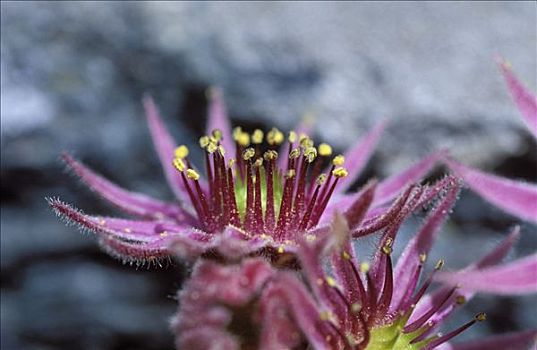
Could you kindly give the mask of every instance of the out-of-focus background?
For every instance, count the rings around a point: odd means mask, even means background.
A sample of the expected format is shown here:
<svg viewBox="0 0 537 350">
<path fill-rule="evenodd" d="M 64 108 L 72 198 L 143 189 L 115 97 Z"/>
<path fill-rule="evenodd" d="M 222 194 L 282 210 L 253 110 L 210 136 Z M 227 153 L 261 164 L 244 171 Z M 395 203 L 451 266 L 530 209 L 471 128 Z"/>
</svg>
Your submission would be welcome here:
<svg viewBox="0 0 537 350">
<path fill-rule="evenodd" d="M 357 139 L 381 117 L 392 120 L 365 175 L 385 176 L 402 169 L 434 149 L 447 148 L 463 162 L 506 176 L 537 181 L 537 147 L 522 123 L 509 96 L 494 61 L 495 54 L 506 56 L 529 89 L 536 91 L 537 14 L 535 2 L 455 3 L 296 3 L 55 2 L 2 2 L 1 7 L 1 304 L 1 349 L 169 349 L 174 346 L 167 322 L 176 309 L 175 294 L 185 274 L 180 262 L 163 269 L 140 269 L 122 264 L 100 252 L 92 238 L 62 225 L 46 206 L 44 196 L 59 196 L 93 214 L 114 212 L 65 173 L 57 156 L 66 149 L 124 187 L 170 199 L 146 129 L 140 99 L 144 92 L 150 92 L 159 104 L 173 135 L 184 143 L 193 144 L 204 129 L 207 87 L 222 86 L 234 124 L 290 129 L 306 113 L 317 117 L 316 139 L 328 141 L 340 150 Z M 430 259 L 445 257 L 449 268 L 462 267 L 499 241 L 518 220 L 504 214 L 465 190 Z M 489 320 L 463 335 L 461 339 L 492 333 L 536 327 L 535 297 L 506 298 L 478 297 L 460 312 L 449 326 L 456 327 L 478 311 L 488 311 Z M 535 226 L 521 222 L 523 237 L 512 257 L 536 251 Z"/>
</svg>

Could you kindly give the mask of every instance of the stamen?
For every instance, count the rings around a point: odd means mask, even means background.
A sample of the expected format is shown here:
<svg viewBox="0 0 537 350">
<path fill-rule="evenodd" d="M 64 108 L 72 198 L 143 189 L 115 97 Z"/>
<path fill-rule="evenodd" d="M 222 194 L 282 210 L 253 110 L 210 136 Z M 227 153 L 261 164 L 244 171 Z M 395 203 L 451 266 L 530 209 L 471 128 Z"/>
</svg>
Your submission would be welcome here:
<svg viewBox="0 0 537 350">
<path fill-rule="evenodd" d="M 251 139 L 252 143 L 257 145 L 262 143 L 263 141 L 264 134 L 262 130 L 258 129 L 255 129 L 251 137 Z"/>
<path fill-rule="evenodd" d="M 274 184 L 273 169 L 274 163 L 278 156 L 278 152 L 271 150 L 265 152 L 264 157 L 266 161 L 266 175 L 265 177 L 267 194 L 266 197 L 265 224 L 265 230 L 270 233 L 273 231 L 275 222 L 274 194 Z"/>
<path fill-rule="evenodd" d="M 418 329 L 436 312 L 449 300 L 456 290 L 456 287 L 446 293 L 443 299 L 438 304 L 434 305 L 417 320 L 410 324 L 405 326 L 403 329 L 403 333 L 412 333 Z"/>
<path fill-rule="evenodd" d="M 461 333 L 473 325 L 477 322 L 481 322 L 486 320 L 486 313 L 478 313 L 474 318 L 474 319 L 468 322 L 462 326 L 451 332 L 445 335 L 439 337 L 430 342 L 425 346 L 423 350 L 431 350 L 444 343 L 448 341 Z"/>
<path fill-rule="evenodd" d="M 182 145 L 178 147 L 177 147 L 174 152 L 176 158 L 178 158 L 183 159 L 187 157 L 189 153 L 189 150 L 187 146 L 183 145 Z"/>
</svg>

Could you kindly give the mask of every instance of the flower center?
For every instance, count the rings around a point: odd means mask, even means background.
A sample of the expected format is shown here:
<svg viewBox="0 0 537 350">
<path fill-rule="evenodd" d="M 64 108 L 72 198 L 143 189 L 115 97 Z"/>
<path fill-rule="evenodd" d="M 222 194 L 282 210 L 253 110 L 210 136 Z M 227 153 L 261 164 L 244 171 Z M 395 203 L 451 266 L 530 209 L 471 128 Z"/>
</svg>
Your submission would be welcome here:
<svg viewBox="0 0 537 350">
<path fill-rule="evenodd" d="M 327 144 L 323 143 L 315 147 L 313 141 L 306 135 L 298 135 L 291 130 L 286 140 L 282 132 L 275 128 L 265 134 L 257 128 L 251 135 L 238 127 L 233 130 L 233 137 L 236 147 L 235 158 L 226 159 L 220 130 L 214 130 L 210 135 L 202 136 L 198 142 L 204 152 L 207 183 L 203 183 L 198 172 L 188 160 L 188 148 L 184 145 L 177 148 L 173 162 L 176 169 L 181 173 L 183 182 L 203 229 L 209 232 L 220 232 L 229 224 L 251 233 L 267 234 L 278 240 L 286 239 L 289 232 L 305 231 L 317 225 L 340 178 L 347 176 L 347 170 L 343 167 L 344 159 L 342 155 L 335 156 L 331 161 L 331 167 L 327 174 L 322 173 L 323 166 L 329 162 L 333 149 Z M 280 154 L 275 150 L 281 146 L 286 155 L 284 159 L 279 159 Z"/>
</svg>

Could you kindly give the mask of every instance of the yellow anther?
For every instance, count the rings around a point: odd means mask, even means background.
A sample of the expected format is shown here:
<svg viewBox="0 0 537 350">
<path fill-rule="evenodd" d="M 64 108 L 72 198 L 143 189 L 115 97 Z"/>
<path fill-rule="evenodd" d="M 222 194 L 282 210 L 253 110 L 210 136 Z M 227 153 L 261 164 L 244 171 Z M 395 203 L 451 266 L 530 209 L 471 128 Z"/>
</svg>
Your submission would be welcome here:
<svg viewBox="0 0 537 350">
<path fill-rule="evenodd" d="M 255 152 L 254 148 L 246 148 L 248 149 L 244 150 L 242 155 L 243 159 L 247 161 L 254 157 L 255 156 Z"/>
<path fill-rule="evenodd" d="M 289 158 L 291 159 L 295 159 L 299 157 L 300 155 L 300 150 L 298 149 L 293 149 L 289 154 Z"/>
<path fill-rule="evenodd" d="M 221 130 L 219 129 L 215 129 L 212 131 L 212 135 L 216 141 L 220 141 L 221 140 L 223 135 Z"/>
<path fill-rule="evenodd" d="M 485 321 L 487 317 L 486 314 L 487 313 L 482 312 L 480 313 L 478 313 L 475 317 L 476 320 L 480 322 L 483 321 Z"/>
<path fill-rule="evenodd" d="M 261 144 L 263 141 L 264 134 L 262 130 L 258 129 L 255 129 L 251 137 L 252 143 L 255 144 Z"/>
<path fill-rule="evenodd" d="M 292 143 L 296 142 L 297 136 L 296 132 L 294 131 L 290 131 L 288 135 L 288 140 L 291 144 Z"/>
<path fill-rule="evenodd" d="M 283 133 L 276 128 L 272 128 L 267 134 L 266 137 L 267 143 L 270 145 L 278 145 L 282 143 L 284 139 L 284 137 Z"/>
<path fill-rule="evenodd" d="M 350 260 L 351 258 L 350 254 L 348 252 L 344 251 L 342 253 L 342 258 L 346 260 Z"/>
<path fill-rule="evenodd" d="M 225 147 L 224 149 L 223 145 L 219 145 L 218 148 L 218 150 L 221 156 L 224 156 L 225 154 Z"/>
<path fill-rule="evenodd" d="M 341 167 L 336 167 L 332 172 L 333 176 L 334 176 L 337 178 L 342 178 L 347 176 L 348 175 L 348 171 L 345 168 Z"/>
<path fill-rule="evenodd" d="M 319 315 L 320 319 L 323 321 L 328 321 L 330 320 L 332 316 L 330 311 L 321 311 Z"/>
<path fill-rule="evenodd" d="M 318 149 L 319 155 L 324 156 L 330 156 L 332 153 L 332 148 L 329 144 L 325 143 L 321 143 L 320 145 L 319 143 Z"/>
<path fill-rule="evenodd" d="M 177 171 L 178 170 L 179 172 L 183 172 L 185 168 L 185 165 L 182 159 L 180 158 L 175 158 L 173 161 L 173 165 Z"/>
<path fill-rule="evenodd" d="M 317 156 L 317 149 L 314 147 L 309 147 L 304 150 L 304 154 L 305 158 L 308 163 L 312 163 L 315 159 Z"/>
<path fill-rule="evenodd" d="M 461 305 L 466 303 L 466 299 L 465 296 L 461 295 L 457 295 L 459 296 L 456 296 L 455 300 L 458 305 Z"/>
<path fill-rule="evenodd" d="M 442 259 L 438 260 L 438 261 L 435 267 L 435 270 L 437 270 L 441 269 L 444 265 L 444 261 L 445 260 Z"/>
<path fill-rule="evenodd" d="M 210 140 L 208 136 L 202 136 L 201 138 L 200 136 L 199 143 L 200 147 L 204 149 L 209 145 Z"/>
<path fill-rule="evenodd" d="M 247 133 L 242 133 L 241 135 L 240 133 L 238 140 L 237 139 L 238 144 L 244 147 L 246 147 L 250 145 L 250 135 Z"/>
<path fill-rule="evenodd" d="M 187 157 L 189 153 L 189 150 L 187 146 L 183 145 L 177 147 L 174 152 L 175 156 L 175 157 L 183 159 Z"/>
<path fill-rule="evenodd" d="M 341 166 L 343 165 L 345 161 L 345 157 L 342 155 L 336 155 L 332 161 L 333 165 L 337 166 Z"/>
<path fill-rule="evenodd" d="M 261 167 L 263 163 L 263 158 L 260 157 L 256 159 L 254 163 L 254 166 L 259 167 Z"/>
<path fill-rule="evenodd" d="M 230 158 L 232 159 L 229 159 L 228 163 L 228 167 L 230 167 L 230 168 L 234 166 L 232 165 L 234 165 L 236 161 L 235 158 Z"/>
<path fill-rule="evenodd" d="M 314 143 L 307 135 L 302 135 L 299 142 L 301 147 L 305 149 L 311 147 L 313 147 Z"/>
<path fill-rule="evenodd" d="M 363 273 L 367 273 L 369 271 L 370 267 L 370 265 L 366 262 L 362 262 L 360 265 L 360 271 Z"/>
<path fill-rule="evenodd" d="M 278 158 L 278 152 L 273 150 L 269 150 L 264 153 L 264 159 L 268 161 L 270 160 L 274 160 Z"/>
<path fill-rule="evenodd" d="M 361 311 L 362 307 L 362 305 L 358 303 L 354 303 L 352 304 L 351 305 L 351 311 L 353 314 L 357 314 Z"/>
<path fill-rule="evenodd" d="M 218 147 L 217 143 L 210 141 L 207 147 L 206 148 L 207 151 L 212 154 L 213 153 L 218 149 Z"/>
<path fill-rule="evenodd" d="M 326 283 L 331 287 L 336 287 L 337 285 L 337 284 L 336 280 L 332 277 L 330 276 L 326 276 L 325 279 Z"/>
<path fill-rule="evenodd" d="M 387 244 L 382 247 L 382 252 L 387 255 L 390 255 L 392 253 L 392 249 L 390 245 Z"/>
<path fill-rule="evenodd" d="M 279 246 L 277 251 L 278 251 L 279 254 L 283 254 L 285 252 L 285 248 L 282 244 L 281 246 Z"/>
<path fill-rule="evenodd" d="M 296 171 L 294 169 L 290 169 L 286 172 L 285 177 L 289 179 L 293 178 L 296 174 Z"/>
<path fill-rule="evenodd" d="M 311 242 L 316 240 L 317 238 L 318 237 L 312 234 L 307 234 L 306 237 L 307 241 Z"/>
<path fill-rule="evenodd" d="M 325 182 L 326 178 L 326 174 L 321 174 L 317 177 L 316 181 L 317 185 L 321 185 Z"/>
<path fill-rule="evenodd" d="M 241 127 L 239 126 L 240 127 L 236 127 L 233 129 L 232 136 L 235 141 L 238 141 L 238 136 L 243 132 Z"/>
<path fill-rule="evenodd" d="M 427 254 L 423 253 L 419 255 L 419 259 L 420 263 L 423 263 L 421 264 L 425 263 L 425 262 L 427 258 Z"/>
<path fill-rule="evenodd" d="M 188 178 L 196 181 L 199 180 L 200 176 L 194 169 L 187 169 L 186 174 Z"/>
</svg>

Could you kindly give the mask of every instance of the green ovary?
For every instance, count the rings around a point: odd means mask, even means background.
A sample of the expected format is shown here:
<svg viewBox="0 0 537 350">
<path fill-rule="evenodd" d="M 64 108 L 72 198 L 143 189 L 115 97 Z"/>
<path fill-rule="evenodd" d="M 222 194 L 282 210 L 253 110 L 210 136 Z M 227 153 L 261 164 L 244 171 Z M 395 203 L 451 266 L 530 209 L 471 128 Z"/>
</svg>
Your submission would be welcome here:
<svg viewBox="0 0 537 350">
<path fill-rule="evenodd" d="M 413 344 L 409 343 L 423 333 L 426 329 L 422 328 L 410 333 L 403 333 L 402 331 L 409 317 L 410 316 L 402 317 L 392 323 L 392 324 L 380 327 L 374 328 L 370 331 L 370 340 L 365 350 L 419 350 L 423 348 L 435 338 L 433 336 Z"/>
<path fill-rule="evenodd" d="M 234 185 L 237 207 L 241 220 L 244 220 L 246 209 L 247 188 L 246 181 L 239 176 L 236 176 Z M 277 217 L 281 203 L 283 192 L 282 180 L 280 174 L 275 171 L 273 174 L 273 186 L 274 208 L 275 216 Z M 265 171 L 262 167 L 260 170 L 261 190 L 261 201 L 263 213 L 264 215 L 266 211 L 267 186 Z"/>
</svg>

